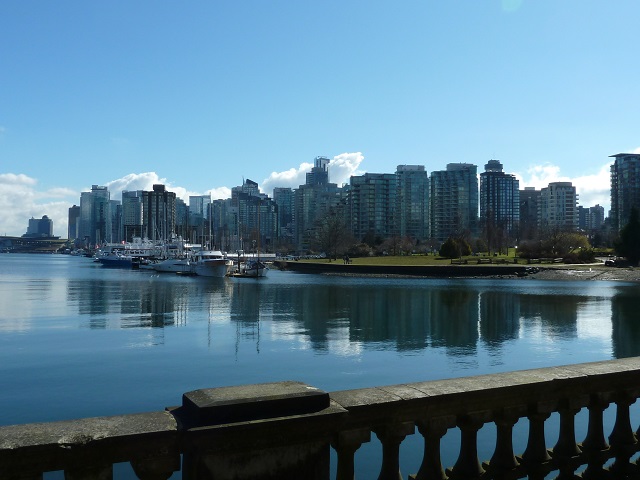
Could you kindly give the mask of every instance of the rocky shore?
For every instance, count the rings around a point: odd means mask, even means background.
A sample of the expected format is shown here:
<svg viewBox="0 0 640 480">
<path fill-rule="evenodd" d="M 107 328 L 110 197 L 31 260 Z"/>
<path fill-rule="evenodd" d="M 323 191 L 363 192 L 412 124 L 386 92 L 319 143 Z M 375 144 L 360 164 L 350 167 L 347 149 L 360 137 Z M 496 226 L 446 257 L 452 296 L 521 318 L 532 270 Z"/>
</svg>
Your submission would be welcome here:
<svg viewBox="0 0 640 480">
<path fill-rule="evenodd" d="M 640 282 L 640 268 L 627 267 L 623 268 L 613 267 L 606 267 L 601 264 L 593 265 L 567 265 L 545 268 L 540 268 L 538 272 L 529 274 L 521 278 L 530 279 L 553 280 L 594 280 L 613 281 Z"/>
</svg>

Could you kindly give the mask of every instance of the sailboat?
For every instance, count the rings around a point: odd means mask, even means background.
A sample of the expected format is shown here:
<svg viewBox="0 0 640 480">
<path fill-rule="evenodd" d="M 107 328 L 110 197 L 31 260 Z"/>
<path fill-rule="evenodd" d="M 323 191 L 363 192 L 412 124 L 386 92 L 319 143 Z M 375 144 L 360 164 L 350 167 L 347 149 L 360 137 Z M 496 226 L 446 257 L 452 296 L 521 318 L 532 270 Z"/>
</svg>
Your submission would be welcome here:
<svg viewBox="0 0 640 480">
<path fill-rule="evenodd" d="M 238 269 L 235 271 L 230 273 L 230 276 L 237 277 L 260 278 L 266 277 L 268 270 L 269 270 L 266 264 L 260 260 L 260 203 L 259 201 L 257 214 L 258 224 L 258 232 L 256 256 L 255 258 L 245 258 L 244 262 L 241 262 L 241 256 L 244 252 L 238 250 Z"/>
</svg>

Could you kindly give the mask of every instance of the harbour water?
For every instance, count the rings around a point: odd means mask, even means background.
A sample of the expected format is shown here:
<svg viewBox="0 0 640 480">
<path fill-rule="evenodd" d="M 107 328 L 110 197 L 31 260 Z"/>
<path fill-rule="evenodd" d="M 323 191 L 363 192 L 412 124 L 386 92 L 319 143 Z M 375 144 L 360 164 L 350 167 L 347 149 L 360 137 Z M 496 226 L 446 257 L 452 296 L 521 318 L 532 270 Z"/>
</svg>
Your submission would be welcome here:
<svg viewBox="0 0 640 480">
<path fill-rule="evenodd" d="M 0 425 L 159 410 L 180 403 L 182 393 L 193 389 L 297 379 L 327 391 L 367 387 L 628 357 L 640 354 L 640 323 L 636 322 L 640 304 L 640 284 L 588 281 L 553 282 L 522 279 L 445 279 L 363 278 L 297 274 L 271 270 L 265 280 L 204 278 L 105 268 L 87 258 L 58 255 L 1 254 L 0 265 Z M 405 459 L 420 449 L 409 445 Z"/>
</svg>

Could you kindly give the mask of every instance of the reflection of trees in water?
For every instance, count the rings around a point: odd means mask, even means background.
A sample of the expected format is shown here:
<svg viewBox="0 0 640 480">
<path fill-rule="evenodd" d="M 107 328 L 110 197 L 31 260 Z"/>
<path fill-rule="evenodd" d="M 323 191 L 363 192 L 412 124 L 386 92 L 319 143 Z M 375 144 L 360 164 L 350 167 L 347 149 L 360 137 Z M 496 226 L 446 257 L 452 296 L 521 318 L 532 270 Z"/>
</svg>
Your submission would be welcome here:
<svg viewBox="0 0 640 480">
<path fill-rule="evenodd" d="M 562 338 L 573 338 L 577 336 L 577 313 L 579 305 L 588 302 L 588 297 L 575 295 L 527 295 L 519 295 L 520 307 L 520 313 L 523 318 L 529 321 L 534 320 L 539 320 L 544 328 L 545 335 L 553 338 L 557 337 Z"/>
<path fill-rule="evenodd" d="M 612 325 L 612 338 L 613 354 L 614 358 L 622 358 L 640 355 L 640 293 L 637 289 L 632 290 L 626 289 L 622 292 L 613 296 L 611 305 L 612 311 L 611 319 Z"/>
<path fill-rule="evenodd" d="M 432 346 L 445 347 L 452 356 L 475 354 L 478 337 L 478 291 L 459 287 L 452 288 L 427 290 L 427 293 L 431 299 L 430 304 L 429 320 L 432 342 Z"/>
</svg>

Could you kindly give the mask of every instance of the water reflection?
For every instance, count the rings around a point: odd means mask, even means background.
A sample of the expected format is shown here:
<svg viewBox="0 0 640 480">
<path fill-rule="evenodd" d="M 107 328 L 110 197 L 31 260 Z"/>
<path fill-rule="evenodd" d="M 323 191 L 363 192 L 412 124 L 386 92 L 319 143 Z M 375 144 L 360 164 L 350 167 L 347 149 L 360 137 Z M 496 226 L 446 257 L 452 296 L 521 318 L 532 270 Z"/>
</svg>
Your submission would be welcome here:
<svg viewBox="0 0 640 480">
<path fill-rule="evenodd" d="M 516 340 L 525 333 L 543 331 L 548 339 L 572 339 L 578 336 L 578 312 L 588 312 L 594 303 L 611 302 L 615 357 L 640 354 L 640 325 L 635 321 L 640 301 L 634 290 L 627 288 L 610 298 L 575 294 L 554 294 L 547 291 L 496 289 L 471 281 L 464 283 L 411 283 L 405 282 L 373 284 L 333 281 L 318 285 L 290 282 L 210 280 L 176 281 L 149 275 L 136 277 L 138 281 L 94 278 L 67 282 L 67 301 L 75 306 L 89 328 L 160 328 L 185 325 L 199 317 L 198 312 L 206 311 L 210 322 L 236 324 L 239 337 L 254 339 L 259 337 L 260 324 L 267 321 L 276 336 L 303 336 L 312 348 L 321 354 L 337 343 L 346 355 L 362 348 L 416 352 L 429 348 L 444 349 L 448 356 L 467 357 L 476 355 L 480 344 L 498 356 L 505 343 Z M 49 287 L 39 282 L 38 289 L 46 291 Z"/>
<path fill-rule="evenodd" d="M 615 359 L 640 355 L 640 289 L 625 289 L 614 295 L 611 300 L 612 347 Z"/>
</svg>

